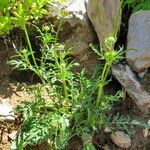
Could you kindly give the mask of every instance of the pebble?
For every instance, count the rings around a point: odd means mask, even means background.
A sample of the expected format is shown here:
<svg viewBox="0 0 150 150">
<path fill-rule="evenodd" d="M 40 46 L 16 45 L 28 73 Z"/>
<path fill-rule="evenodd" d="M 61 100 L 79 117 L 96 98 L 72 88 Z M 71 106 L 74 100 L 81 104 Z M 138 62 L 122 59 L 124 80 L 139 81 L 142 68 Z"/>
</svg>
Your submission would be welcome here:
<svg viewBox="0 0 150 150">
<path fill-rule="evenodd" d="M 131 144 L 131 139 L 129 135 L 121 131 L 116 131 L 115 133 L 111 134 L 111 139 L 113 142 L 115 144 L 119 147 L 123 149 L 127 149 L 130 148 Z"/>
<path fill-rule="evenodd" d="M 150 127 L 150 120 L 148 120 L 148 124 Z"/>
<path fill-rule="evenodd" d="M 102 148 L 104 150 L 111 150 L 109 146 L 110 145 L 105 144 Z"/>
<path fill-rule="evenodd" d="M 104 128 L 104 132 L 107 133 L 111 133 L 111 129 L 109 127 L 105 127 L 107 128 Z"/>
<path fill-rule="evenodd" d="M 144 138 L 147 138 L 149 135 L 149 129 L 143 129 L 143 134 Z"/>
<path fill-rule="evenodd" d="M 3 99 L 1 104 L 0 105 L 0 121 L 4 121 L 9 122 L 15 121 L 15 116 L 13 111 L 13 107 L 11 105 L 8 101 L 7 99 Z"/>
<path fill-rule="evenodd" d="M 17 132 L 18 131 L 11 131 L 13 132 L 8 135 L 8 136 L 11 140 L 15 140 Z"/>
</svg>

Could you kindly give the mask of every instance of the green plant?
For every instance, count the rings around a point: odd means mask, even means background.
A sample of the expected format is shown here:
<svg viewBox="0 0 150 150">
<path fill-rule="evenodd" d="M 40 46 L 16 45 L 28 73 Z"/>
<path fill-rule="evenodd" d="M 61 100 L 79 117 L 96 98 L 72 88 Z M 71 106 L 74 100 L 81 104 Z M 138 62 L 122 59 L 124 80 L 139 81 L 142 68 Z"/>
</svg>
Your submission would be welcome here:
<svg viewBox="0 0 150 150">
<path fill-rule="evenodd" d="M 13 68 L 18 68 L 21 70 L 30 70 L 40 77 L 42 83 L 33 90 L 29 89 L 30 95 L 34 96 L 34 101 L 30 103 L 25 102 L 22 107 L 18 110 L 23 113 L 24 122 L 23 120 L 23 126 L 20 133 L 17 137 L 16 142 L 18 149 L 21 150 L 29 144 L 36 144 L 46 140 L 49 144 L 50 142 L 49 146 L 58 149 L 63 149 L 67 143 L 70 137 L 75 134 L 82 137 L 85 134 L 94 134 L 96 130 L 100 129 L 105 123 L 106 118 L 105 113 L 113 104 L 113 102 L 117 101 L 121 97 L 119 93 L 112 97 L 104 95 L 102 91 L 105 84 L 108 73 L 113 62 L 120 57 L 119 53 L 111 49 L 115 42 L 109 39 L 104 42 L 109 50 L 109 52 L 101 51 L 100 55 L 106 62 L 106 66 L 101 77 L 95 78 L 95 74 L 90 80 L 85 75 L 83 70 L 81 73 L 76 74 L 71 71 L 73 67 L 77 63 L 70 61 L 68 55 L 70 54 L 70 50 L 65 50 L 63 45 L 57 44 L 58 34 L 61 24 L 61 22 L 59 26 L 55 36 L 49 33 L 48 32 L 47 27 L 45 32 L 41 32 L 41 30 L 36 27 L 40 34 L 39 37 L 43 44 L 42 47 L 42 55 L 40 59 L 40 63 L 41 64 L 37 65 L 37 59 L 35 58 L 26 27 L 27 22 L 22 19 L 28 17 L 21 14 L 22 15 L 16 15 L 17 19 L 16 19 L 25 33 L 29 49 L 25 49 L 17 51 L 16 59 L 10 61 L 9 63 L 15 67 Z M 101 93 L 97 100 L 95 105 L 95 96 L 97 87 L 99 87 L 98 94 Z M 48 93 L 47 101 L 42 93 L 44 88 Z M 94 147 L 88 143 L 84 146 L 87 150 L 88 147 Z M 29 60 L 31 56 L 33 63 Z M 70 128 L 72 125 L 72 131 Z M 21 12 L 25 9 L 23 8 Z M 101 97 L 102 101 L 100 102 Z"/>
<path fill-rule="evenodd" d="M 118 6 L 117 14 L 115 20 L 113 30 L 111 36 L 105 39 L 106 40 L 102 43 L 101 44 L 100 51 L 99 51 L 92 46 L 91 47 L 96 53 L 99 57 L 99 58 L 104 60 L 105 62 L 105 64 L 103 68 L 104 68 L 101 75 L 100 80 L 98 87 L 98 93 L 96 101 L 96 106 L 98 107 L 100 104 L 101 98 L 102 100 L 103 90 L 104 85 L 105 87 L 107 77 L 110 71 L 112 65 L 117 61 L 122 58 L 123 50 L 121 47 L 119 51 L 115 50 L 114 51 L 114 46 L 117 39 L 118 25 L 119 19 L 121 15 L 121 9 L 122 3 L 121 1 L 120 6 Z"/>
<path fill-rule="evenodd" d="M 28 90 L 29 94 L 34 97 L 34 101 L 30 103 L 25 102 L 21 108 L 19 109 L 23 114 L 24 119 L 23 123 L 23 127 L 19 135 L 17 136 L 16 143 L 20 150 L 27 146 L 29 144 L 36 144 L 46 140 L 49 144 L 53 144 L 48 146 L 58 149 L 63 149 L 67 143 L 70 138 L 75 134 L 81 136 L 86 133 L 90 134 L 94 134 L 96 130 L 100 129 L 105 123 L 106 115 L 105 117 L 105 112 L 112 108 L 111 107 L 121 96 L 119 92 L 114 96 L 109 96 L 102 94 L 103 100 L 98 106 L 94 104 L 96 91 L 100 80 L 102 80 L 99 76 L 96 78 L 95 73 L 91 79 L 88 79 L 85 75 L 83 70 L 81 73 L 76 74 L 71 71 L 74 65 L 78 65 L 71 61 L 68 56 L 70 54 L 70 50 L 65 50 L 63 46 L 57 43 L 58 32 L 60 27 L 59 27 L 56 36 L 54 36 L 47 31 L 43 32 L 38 28 L 36 27 L 40 34 L 39 38 L 40 38 L 43 44 L 42 47 L 42 55 L 40 60 L 40 64 L 36 67 L 34 63 L 32 64 L 29 59 L 32 54 L 30 50 L 24 49 L 17 52 L 16 59 L 10 61 L 9 63 L 15 67 L 13 68 L 18 68 L 22 70 L 31 70 L 41 78 L 42 84 L 39 84 L 36 88 Z M 48 97 L 45 98 L 45 93 L 43 96 L 43 88 L 47 91 Z M 72 126 L 72 129 L 69 128 Z"/>
<path fill-rule="evenodd" d="M 150 1 L 148 0 L 124 0 L 124 6 L 127 5 L 129 6 L 134 10 L 132 11 L 133 13 L 138 11 L 141 10 L 150 10 Z"/>
<path fill-rule="evenodd" d="M 11 30 L 16 27 L 19 27 L 25 31 L 27 30 L 26 27 L 30 20 L 35 21 L 42 17 L 43 15 L 47 13 L 46 9 L 43 8 L 43 6 L 49 1 L 45 0 L 39 0 L 41 1 L 35 0 L 25 0 L 27 1 L 21 0 L 18 1 L 12 0 L 8 1 L 0 1 L 0 22 L 0 35 L 8 34 L 10 30 Z M 27 39 L 28 41 L 28 38 Z"/>
<path fill-rule="evenodd" d="M 106 38 L 100 50 L 98 50 L 91 46 L 94 51 L 98 54 L 99 58 L 105 62 L 102 74 L 99 75 L 99 70 L 94 72 L 93 76 L 90 78 L 86 77 L 84 70 L 80 73 L 76 73 L 72 72 L 72 68 L 78 64 L 71 60 L 69 56 L 70 56 L 71 49 L 66 50 L 64 46 L 58 43 L 58 35 L 62 22 L 60 24 L 56 32 L 56 36 L 49 33 L 49 27 L 46 26 L 42 32 L 38 27 L 34 26 L 40 35 L 38 37 L 41 41 L 41 57 L 37 59 L 34 54 L 26 26 L 30 20 L 35 18 L 30 18 L 33 12 L 31 14 L 25 13 L 25 7 L 23 7 L 24 3 L 22 3 L 16 6 L 15 20 L 24 32 L 27 40 L 28 47 L 17 51 L 17 55 L 8 63 L 21 70 L 30 70 L 40 78 L 42 82 L 37 85 L 26 89 L 33 100 L 34 101 L 30 102 L 23 101 L 21 106 L 16 109 L 23 114 L 23 120 L 22 127 L 15 140 L 12 146 L 15 149 L 22 150 L 29 145 L 34 145 L 47 141 L 49 149 L 64 149 L 68 143 L 70 138 L 76 135 L 82 138 L 83 142 L 83 149 L 88 150 L 96 150 L 92 142 L 92 137 L 104 126 L 122 126 L 126 124 L 125 120 L 118 117 L 112 119 L 112 117 L 107 117 L 107 113 L 118 100 L 123 96 L 123 92 L 119 91 L 114 95 L 106 95 L 104 91 L 104 86 L 109 83 L 107 79 L 112 65 L 122 57 L 122 48 L 118 51 L 113 49 L 117 38 L 117 28 L 119 15 L 117 15 L 114 30 L 110 37 Z M 119 7 L 118 13 L 120 15 L 121 7 Z"/>
</svg>

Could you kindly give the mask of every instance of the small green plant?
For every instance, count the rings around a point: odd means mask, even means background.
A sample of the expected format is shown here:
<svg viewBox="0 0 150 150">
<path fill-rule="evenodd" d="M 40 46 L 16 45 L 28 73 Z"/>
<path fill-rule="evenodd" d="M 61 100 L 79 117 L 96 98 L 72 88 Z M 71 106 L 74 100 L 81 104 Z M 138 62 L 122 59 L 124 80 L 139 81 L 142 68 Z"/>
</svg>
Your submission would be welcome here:
<svg viewBox="0 0 150 150">
<path fill-rule="evenodd" d="M 25 31 L 27 30 L 26 27 L 30 20 L 35 21 L 42 17 L 43 15 L 47 13 L 46 9 L 43 8 L 43 6 L 49 1 L 45 0 L 39 0 L 41 1 L 33 0 L 25 0 L 27 1 L 21 0 L 17 0 L 19 1 L 13 0 L 9 0 L 11 1 L 0 1 L 0 34 L 1 36 L 9 33 L 10 31 L 11 30 L 16 27 L 19 27 Z"/>
<path fill-rule="evenodd" d="M 124 6 L 127 5 L 129 6 L 134 10 L 132 11 L 133 13 L 138 11 L 141 10 L 150 10 L 150 1 L 148 0 L 124 0 Z"/>
</svg>

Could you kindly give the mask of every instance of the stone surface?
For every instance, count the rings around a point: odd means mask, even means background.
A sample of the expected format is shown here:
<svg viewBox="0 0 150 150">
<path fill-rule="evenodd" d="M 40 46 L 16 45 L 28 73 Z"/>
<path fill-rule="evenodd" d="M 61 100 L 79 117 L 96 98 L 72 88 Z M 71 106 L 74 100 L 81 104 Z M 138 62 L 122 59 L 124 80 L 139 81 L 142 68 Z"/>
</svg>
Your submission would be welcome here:
<svg viewBox="0 0 150 150">
<path fill-rule="evenodd" d="M 3 99 L 1 104 L 0 105 L 0 121 L 9 121 L 7 122 L 15 121 L 15 116 L 14 115 L 13 108 L 10 103 L 9 103 L 7 99 Z"/>
<path fill-rule="evenodd" d="M 150 93 L 145 90 L 137 79 L 135 75 L 131 69 L 128 65 L 117 64 L 112 67 L 112 73 L 115 78 L 122 84 L 126 91 L 133 100 L 139 109 L 145 114 L 149 112 L 150 108 Z"/>
<path fill-rule="evenodd" d="M 67 16 L 63 18 L 63 23 L 61 29 L 59 33 L 59 38 L 63 44 L 64 43 L 69 49 L 71 47 L 73 50 L 72 55 L 80 64 L 81 65 L 80 68 L 86 67 L 88 71 L 90 71 L 93 65 L 97 63 L 97 58 L 95 53 L 89 48 L 89 44 L 93 43 L 98 39 L 94 38 L 97 37 L 95 32 L 88 18 L 86 13 L 85 0 L 73 0 L 75 1 L 71 1 L 71 3 L 67 4 L 67 5 L 64 9 L 68 14 Z M 56 24 L 56 26 L 59 22 L 59 18 L 58 17 L 54 17 L 54 24 Z"/>
<path fill-rule="evenodd" d="M 130 17 L 129 23 L 128 36 L 127 45 L 127 49 L 131 49 L 126 54 L 126 58 L 129 64 L 132 68 L 134 71 L 138 72 L 142 71 L 147 68 L 150 67 L 150 41 L 149 43 L 150 37 L 150 10 L 145 10 L 147 11 L 140 11 L 134 14 Z"/>
<path fill-rule="evenodd" d="M 123 149 L 127 149 L 130 148 L 131 144 L 131 139 L 129 135 L 125 133 L 120 131 L 117 131 L 113 134 L 111 134 L 111 140 L 119 147 Z"/>
<path fill-rule="evenodd" d="M 118 7 L 120 4 L 120 0 L 88 0 L 87 5 L 87 12 L 90 20 L 98 36 L 100 42 L 104 40 L 105 38 L 110 36 L 113 30 L 113 28 L 117 12 L 118 12 Z M 120 17 L 121 19 L 121 16 Z"/>
<path fill-rule="evenodd" d="M 8 136 L 11 140 L 15 140 L 17 132 L 18 131 L 12 131 Z"/>
</svg>

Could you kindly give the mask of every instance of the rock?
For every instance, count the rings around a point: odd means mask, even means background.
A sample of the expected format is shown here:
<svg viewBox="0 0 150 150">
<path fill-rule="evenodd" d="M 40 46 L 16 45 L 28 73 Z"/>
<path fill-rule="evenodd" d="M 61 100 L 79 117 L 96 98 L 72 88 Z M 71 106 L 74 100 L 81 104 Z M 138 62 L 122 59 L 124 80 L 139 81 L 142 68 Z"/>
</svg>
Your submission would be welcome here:
<svg viewBox="0 0 150 150">
<path fill-rule="evenodd" d="M 138 75 L 140 79 L 144 79 L 144 78 L 148 71 L 148 69 L 146 69 L 138 73 Z"/>
<path fill-rule="evenodd" d="M 17 132 L 18 131 L 12 131 L 8 136 L 11 140 L 15 140 Z"/>
<path fill-rule="evenodd" d="M 109 145 L 105 144 L 102 148 L 104 150 L 111 150 Z"/>
<path fill-rule="evenodd" d="M 147 138 L 149 134 L 149 129 L 143 129 L 143 134 L 144 138 Z"/>
<path fill-rule="evenodd" d="M 15 121 L 15 118 L 12 106 L 11 105 L 8 101 L 7 99 L 3 99 L 1 104 L 0 105 L 0 121 L 7 121 L 5 122 L 9 121 L 7 122 Z"/>
<path fill-rule="evenodd" d="M 111 133 L 111 129 L 109 127 L 105 127 L 104 129 L 104 133 L 107 133 L 105 134 L 110 133 Z"/>
<path fill-rule="evenodd" d="M 98 36 L 99 42 L 103 42 L 105 38 L 111 36 L 113 29 L 114 24 L 118 10 L 118 6 L 120 5 L 120 0 L 88 0 L 87 5 L 87 10 L 88 16 Z M 119 17 L 121 18 L 121 14 Z"/>
<path fill-rule="evenodd" d="M 150 41 L 149 43 L 150 35 L 150 10 L 146 10 L 144 11 L 140 11 L 134 14 L 130 17 L 129 24 L 127 45 L 127 49 L 131 49 L 126 54 L 126 59 L 129 64 L 134 71 L 139 72 L 140 72 L 149 67 L 150 67 Z"/>
<path fill-rule="evenodd" d="M 137 79 L 135 75 L 132 71 L 130 67 L 127 65 L 117 64 L 112 67 L 112 73 L 115 78 L 122 84 L 128 94 L 133 100 L 139 109 L 145 114 L 147 114 L 149 112 L 150 108 L 150 93 L 149 93 L 145 90 Z"/>
<path fill-rule="evenodd" d="M 150 120 L 148 120 L 148 124 L 150 127 Z"/>
<path fill-rule="evenodd" d="M 123 149 L 127 149 L 131 147 L 131 139 L 129 135 L 125 133 L 120 131 L 117 131 L 113 134 L 111 134 L 111 139 L 114 143 L 115 144 L 119 147 Z"/>
<path fill-rule="evenodd" d="M 98 61 L 97 58 L 96 54 L 89 48 L 89 44 L 93 43 L 98 39 L 94 38 L 97 37 L 95 32 L 88 18 L 86 13 L 85 0 L 75 0 L 70 3 L 71 4 L 66 5 L 65 9 L 64 10 L 70 14 L 63 18 L 63 23 L 60 30 L 59 34 L 59 38 L 63 44 L 65 44 L 67 48 L 72 48 L 73 52 L 72 51 L 72 56 L 80 63 L 80 67 L 81 69 L 85 67 L 88 72 L 90 72 L 92 68 L 97 62 Z M 56 26 L 59 22 L 59 18 L 54 16 L 54 24 L 56 24 Z"/>
</svg>

